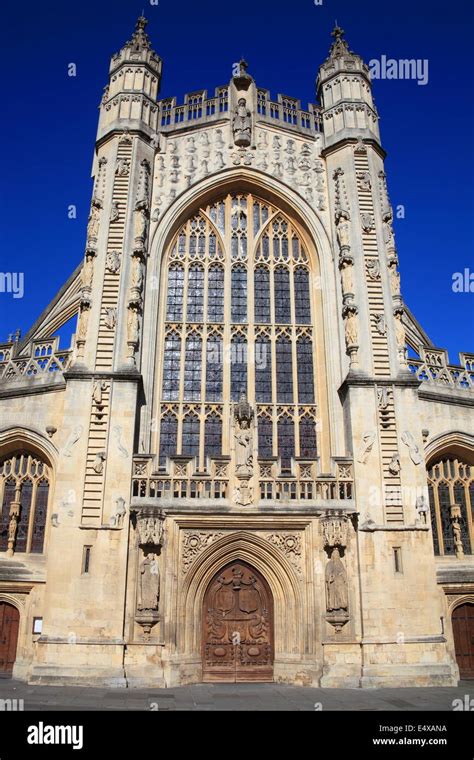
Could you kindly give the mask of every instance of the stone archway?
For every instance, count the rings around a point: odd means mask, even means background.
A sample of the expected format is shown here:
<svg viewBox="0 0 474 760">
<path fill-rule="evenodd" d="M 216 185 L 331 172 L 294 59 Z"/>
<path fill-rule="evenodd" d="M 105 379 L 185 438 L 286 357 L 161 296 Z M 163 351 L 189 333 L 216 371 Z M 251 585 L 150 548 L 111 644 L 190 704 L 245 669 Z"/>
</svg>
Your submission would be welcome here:
<svg viewBox="0 0 474 760">
<path fill-rule="evenodd" d="M 7 678 L 11 677 L 16 658 L 20 618 L 20 614 L 18 608 L 10 603 L 0 600 L 0 678 Z"/>
<path fill-rule="evenodd" d="M 205 593 L 202 612 L 202 658 L 204 682 L 267 682 L 273 680 L 274 641 L 273 620 L 273 598 L 269 585 L 261 574 L 247 562 L 235 561 L 229 563 L 215 574 Z"/>
</svg>

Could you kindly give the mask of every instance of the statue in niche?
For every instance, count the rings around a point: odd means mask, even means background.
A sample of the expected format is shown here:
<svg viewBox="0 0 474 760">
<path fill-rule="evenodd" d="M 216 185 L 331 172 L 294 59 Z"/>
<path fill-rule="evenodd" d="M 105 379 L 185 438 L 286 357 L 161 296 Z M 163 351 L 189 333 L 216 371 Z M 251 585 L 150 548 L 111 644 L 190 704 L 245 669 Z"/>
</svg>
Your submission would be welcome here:
<svg viewBox="0 0 474 760">
<path fill-rule="evenodd" d="M 140 565 L 139 589 L 138 598 L 138 611 L 157 611 L 159 604 L 159 597 L 160 575 L 157 559 L 155 554 L 151 553 L 144 557 Z"/>
<path fill-rule="evenodd" d="M 89 314 L 89 306 L 87 305 L 81 308 L 78 324 L 77 339 L 81 341 L 85 341 L 86 339 L 88 326 Z"/>
<path fill-rule="evenodd" d="M 327 612 L 347 611 L 348 607 L 347 575 L 343 564 L 340 557 L 339 549 L 336 547 L 332 549 L 331 558 L 327 563 L 325 575 L 327 599 Z"/>
<path fill-rule="evenodd" d="M 397 311 L 394 315 L 395 319 L 395 329 L 397 344 L 399 349 L 405 349 L 406 337 L 405 328 L 402 321 L 403 314 L 401 311 Z"/>
<path fill-rule="evenodd" d="M 248 147 L 251 143 L 251 134 L 252 126 L 251 111 L 246 107 L 246 98 L 239 98 L 238 103 L 235 109 L 232 125 L 235 145 L 242 147 Z"/>
<path fill-rule="evenodd" d="M 139 291 L 141 291 L 143 284 L 143 269 L 140 257 L 138 256 L 133 256 L 132 259 L 131 287 L 135 288 Z"/>
<path fill-rule="evenodd" d="M 336 214 L 337 236 L 338 241 L 341 251 L 344 251 L 350 249 L 350 216 L 348 212 L 342 209 L 339 209 Z"/>
<path fill-rule="evenodd" d="M 128 309 L 127 326 L 127 342 L 135 346 L 138 345 L 139 337 L 139 324 L 138 307 L 135 305 L 130 305 Z"/>
<path fill-rule="evenodd" d="M 102 379 L 103 380 L 97 380 L 94 382 L 93 389 L 92 398 L 95 404 L 101 406 L 103 403 L 103 393 L 108 387 L 106 380 Z"/>
<path fill-rule="evenodd" d="M 96 241 L 98 235 L 100 216 L 100 210 L 98 206 L 94 204 L 92 204 L 88 220 L 87 231 L 87 241 Z"/>
<path fill-rule="evenodd" d="M 388 406 L 388 387 L 377 387 L 377 392 L 378 408 L 381 410 L 386 410 Z"/>
<path fill-rule="evenodd" d="M 108 252 L 106 256 L 106 270 L 114 274 L 118 273 L 120 269 L 120 254 L 115 250 Z"/>
<path fill-rule="evenodd" d="M 148 216 L 147 212 L 145 208 L 140 208 L 133 211 L 134 229 L 134 238 L 135 242 L 144 243 L 146 237 L 148 220 Z"/>
<path fill-rule="evenodd" d="M 235 408 L 234 415 L 236 423 L 235 435 L 236 449 L 236 469 L 237 475 L 248 477 L 252 475 L 253 469 L 253 439 L 251 425 L 254 416 L 253 411 L 247 400 L 245 393 L 241 393 L 239 402 Z"/>
<path fill-rule="evenodd" d="M 390 264 L 389 271 L 390 275 L 391 291 L 393 296 L 400 296 L 400 275 L 397 269 L 397 265 L 395 261 Z"/>
<path fill-rule="evenodd" d="M 386 324 L 385 315 L 383 314 L 379 314 L 375 315 L 375 324 L 377 331 L 380 335 L 385 336 L 386 334 Z"/>
<path fill-rule="evenodd" d="M 82 287 L 90 289 L 92 285 L 94 266 L 93 260 L 94 256 L 88 253 L 85 258 L 82 274 Z"/>
<path fill-rule="evenodd" d="M 392 227 L 393 215 L 391 210 L 385 214 L 383 221 L 383 234 L 385 243 L 388 249 L 395 249 L 395 244 L 393 226 Z"/>
<path fill-rule="evenodd" d="M 371 180 L 370 173 L 368 172 L 364 172 L 358 176 L 359 181 L 361 190 L 366 191 L 370 190 L 371 188 Z"/>
<path fill-rule="evenodd" d="M 356 310 L 350 309 L 346 311 L 345 322 L 345 333 L 346 343 L 347 347 L 358 346 L 358 332 L 357 315 Z"/>
<path fill-rule="evenodd" d="M 105 316 L 104 320 L 105 324 L 108 329 L 113 329 L 116 324 L 116 307 L 107 307 L 105 311 Z"/>
<path fill-rule="evenodd" d="M 342 291 L 344 296 L 349 294 L 353 294 L 353 258 L 349 256 L 345 256 L 340 258 L 339 266 L 341 274 Z"/>
<path fill-rule="evenodd" d="M 116 171 L 116 176 L 128 176 L 130 168 L 130 159 L 121 158 L 117 160 Z"/>
</svg>

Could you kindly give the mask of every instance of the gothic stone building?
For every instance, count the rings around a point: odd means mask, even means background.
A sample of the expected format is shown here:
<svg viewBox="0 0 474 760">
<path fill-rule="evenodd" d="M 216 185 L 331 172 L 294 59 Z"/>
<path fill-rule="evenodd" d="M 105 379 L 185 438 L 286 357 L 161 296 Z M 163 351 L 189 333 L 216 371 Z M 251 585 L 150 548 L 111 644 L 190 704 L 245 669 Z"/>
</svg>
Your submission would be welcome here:
<svg viewBox="0 0 474 760">
<path fill-rule="evenodd" d="M 102 98 L 93 169 L 94 181 L 84 260 L 26 336 L 0 345 L 0 671 L 34 683 L 165 687 L 204 681 L 273 681 L 329 687 L 454 685 L 461 676 L 474 676 L 474 354 L 461 354 L 459 365 L 450 366 L 446 352 L 435 347 L 402 300 L 384 161 L 367 65 L 350 50 L 339 27 L 317 78 L 318 104 L 303 108 L 297 98 L 271 94 L 256 84 L 242 60 L 227 85 L 186 95 L 181 106 L 175 98 L 157 99 L 163 67 L 139 19 L 131 40 L 111 59 L 109 83 Z M 71 349 L 58 346 L 57 329 L 77 314 L 77 326 Z"/>
</svg>

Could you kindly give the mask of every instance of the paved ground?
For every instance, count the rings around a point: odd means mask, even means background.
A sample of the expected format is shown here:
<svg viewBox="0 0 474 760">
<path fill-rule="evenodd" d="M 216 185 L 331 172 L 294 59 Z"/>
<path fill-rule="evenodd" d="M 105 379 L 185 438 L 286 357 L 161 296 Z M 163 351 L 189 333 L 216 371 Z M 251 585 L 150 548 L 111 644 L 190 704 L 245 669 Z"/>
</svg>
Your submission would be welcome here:
<svg viewBox="0 0 474 760">
<path fill-rule="evenodd" d="M 316 709 L 339 710 L 376 711 L 382 710 L 399 711 L 410 710 L 429 711 L 433 710 L 452 711 L 454 699 L 465 699 L 465 694 L 474 700 L 474 681 L 463 681 L 458 688 L 442 688 L 358 689 L 317 689 L 274 684 L 201 684 L 168 689 L 100 689 L 96 688 L 32 686 L 18 681 L 1 679 L 0 684 L 0 699 L 24 699 L 24 710 L 159 710 L 164 711 L 269 710 L 312 711 Z M 322 705 L 315 709 L 317 703 Z"/>
</svg>

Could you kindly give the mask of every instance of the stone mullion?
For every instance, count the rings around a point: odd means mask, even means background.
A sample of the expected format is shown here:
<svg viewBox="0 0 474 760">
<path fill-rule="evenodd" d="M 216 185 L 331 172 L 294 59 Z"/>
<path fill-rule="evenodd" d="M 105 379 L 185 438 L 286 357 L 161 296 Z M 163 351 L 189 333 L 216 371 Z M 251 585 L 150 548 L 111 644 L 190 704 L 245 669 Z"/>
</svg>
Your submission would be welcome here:
<svg viewBox="0 0 474 760">
<path fill-rule="evenodd" d="M 224 259 L 223 263 L 224 271 L 224 319 L 222 337 L 222 354 L 223 370 L 222 374 L 223 390 L 223 420 L 227 420 L 227 424 L 223 425 L 223 453 L 230 454 L 231 444 L 231 437 L 230 422 L 231 416 L 231 378 L 232 346 L 231 341 L 232 337 L 231 308 L 232 286 L 231 282 L 232 262 L 230 254 L 230 198 L 226 197 L 224 201 L 224 213 L 225 227 L 222 235 L 224 250 L 223 249 Z"/>
<path fill-rule="evenodd" d="M 274 272 L 275 270 L 273 258 L 273 236 L 271 233 L 271 228 L 266 228 L 270 230 L 269 239 L 269 260 L 267 263 L 269 274 L 270 319 L 270 325 L 271 335 L 270 335 L 272 354 L 272 446 L 273 456 L 277 456 L 278 451 L 277 432 L 277 423 L 278 419 L 277 410 L 278 401 L 277 394 L 277 337 L 275 319 L 275 305 L 274 296 L 275 292 L 274 279 Z"/>
<path fill-rule="evenodd" d="M 30 508 L 28 528 L 27 532 L 26 549 L 26 553 L 31 553 L 31 547 L 33 531 L 34 520 L 34 516 L 36 509 L 36 498 L 38 478 L 31 478 L 32 482 L 32 490 Z"/>
<path fill-rule="evenodd" d="M 298 385 L 297 366 L 297 334 L 295 308 L 294 277 L 294 264 L 288 265 L 289 275 L 290 299 L 290 321 L 292 356 L 293 401 L 293 407 L 295 446 L 295 456 L 300 456 L 299 427 Z"/>
</svg>

